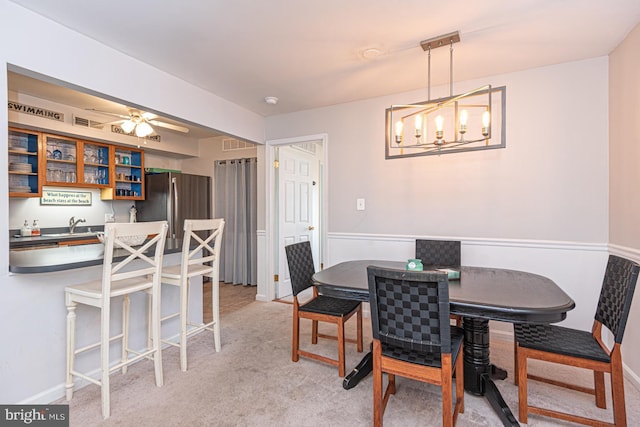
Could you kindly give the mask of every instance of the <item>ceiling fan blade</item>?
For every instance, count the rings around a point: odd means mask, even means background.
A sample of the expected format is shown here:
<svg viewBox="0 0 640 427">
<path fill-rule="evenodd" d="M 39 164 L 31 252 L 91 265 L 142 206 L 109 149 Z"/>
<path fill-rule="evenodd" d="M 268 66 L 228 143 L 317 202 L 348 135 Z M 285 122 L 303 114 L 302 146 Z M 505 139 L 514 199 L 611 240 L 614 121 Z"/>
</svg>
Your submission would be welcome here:
<svg viewBox="0 0 640 427">
<path fill-rule="evenodd" d="M 156 119 L 159 116 L 155 114 L 148 112 L 144 112 L 140 114 L 144 119 L 148 121 Z"/>
<path fill-rule="evenodd" d="M 156 126 L 165 128 L 184 133 L 188 133 L 189 129 L 183 126 L 176 125 L 163 122 L 154 120 L 147 120 L 149 124 Z"/>
<path fill-rule="evenodd" d="M 96 109 L 87 109 L 88 111 L 92 111 L 94 112 L 103 114 L 115 117 L 117 117 L 124 120 L 127 120 L 131 117 L 128 115 L 123 115 L 111 112 L 104 111 Z"/>
</svg>

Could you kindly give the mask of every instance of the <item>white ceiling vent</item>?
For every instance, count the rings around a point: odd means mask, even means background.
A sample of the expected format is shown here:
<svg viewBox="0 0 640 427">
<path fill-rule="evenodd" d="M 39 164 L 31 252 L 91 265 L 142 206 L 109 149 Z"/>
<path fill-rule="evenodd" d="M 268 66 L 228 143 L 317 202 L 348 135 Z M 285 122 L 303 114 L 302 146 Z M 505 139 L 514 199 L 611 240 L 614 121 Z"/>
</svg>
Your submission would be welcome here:
<svg viewBox="0 0 640 427">
<path fill-rule="evenodd" d="M 102 129 L 104 125 L 104 123 L 102 123 L 92 120 L 74 115 L 73 114 L 73 119 L 72 124 L 75 126 L 83 127 L 88 128 L 93 128 Z"/>
<path fill-rule="evenodd" d="M 234 151 L 241 150 L 250 149 L 254 148 L 253 144 L 242 141 L 236 139 L 232 139 L 228 138 L 229 139 L 223 139 L 222 143 L 222 151 Z"/>
</svg>

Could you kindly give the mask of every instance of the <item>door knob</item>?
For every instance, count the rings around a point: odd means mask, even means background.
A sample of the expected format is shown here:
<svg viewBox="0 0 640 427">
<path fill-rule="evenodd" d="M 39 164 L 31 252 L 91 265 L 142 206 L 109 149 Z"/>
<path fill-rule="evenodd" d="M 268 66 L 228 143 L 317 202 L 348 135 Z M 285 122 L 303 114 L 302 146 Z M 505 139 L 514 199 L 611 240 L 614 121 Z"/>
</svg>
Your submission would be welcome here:
<svg viewBox="0 0 640 427">
<path fill-rule="evenodd" d="M 308 230 L 311 231 L 312 231 L 316 228 L 315 227 L 310 225 L 309 227 L 308 225 Z"/>
</svg>

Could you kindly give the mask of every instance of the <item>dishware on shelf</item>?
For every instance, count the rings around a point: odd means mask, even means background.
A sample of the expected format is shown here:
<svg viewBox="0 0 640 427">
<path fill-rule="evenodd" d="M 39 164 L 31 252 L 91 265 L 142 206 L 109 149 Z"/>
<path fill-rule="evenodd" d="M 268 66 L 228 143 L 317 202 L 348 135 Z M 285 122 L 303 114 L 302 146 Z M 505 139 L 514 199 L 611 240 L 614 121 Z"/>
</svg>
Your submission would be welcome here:
<svg viewBox="0 0 640 427">
<path fill-rule="evenodd" d="M 27 173 L 31 173 L 32 171 L 32 165 L 29 163 L 9 163 L 8 171 Z"/>
<path fill-rule="evenodd" d="M 22 193 L 30 193 L 32 192 L 31 187 L 27 186 L 10 186 L 9 188 L 9 192 Z"/>
<path fill-rule="evenodd" d="M 70 183 L 75 183 L 76 181 L 76 175 L 75 171 L 66 171 L 64 177 L 65 175 L 65 182 Z"/>
<path fill-rule="evenodd" d="M 52 153 L 52 158 L 55 160 L 61 160 L 62 158 L 62 153 L 59 149 L 55 149 Z"/>
</svg>

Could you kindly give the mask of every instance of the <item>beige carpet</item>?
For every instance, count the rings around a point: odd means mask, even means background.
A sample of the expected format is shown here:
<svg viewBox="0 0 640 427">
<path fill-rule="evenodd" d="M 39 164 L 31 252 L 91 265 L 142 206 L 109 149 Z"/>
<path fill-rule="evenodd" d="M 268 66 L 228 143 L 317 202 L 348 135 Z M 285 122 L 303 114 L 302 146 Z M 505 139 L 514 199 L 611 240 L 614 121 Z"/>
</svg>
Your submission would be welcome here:
<svg viewBox="0 0 640 427">
<path fill-rule="evenodd" d="M 228 312 L 222 316 L 222 351 L 215 354 L 211 334 L 200 334 L 189 341 L 189 372 L 180 372 L 177 347 L 163 351 L 165 385 L 159 388 L 154 385 L 152 362 L 145 361 L 132 366 L 126 375 L 113 374 L 111 384 L 111 417 L 105 421 L 101 420 L 100 391 L 94 384 L 78 390 L 70 403 L 70 426 L 112 425 L 117 426 L 367 426 L 372 424 L 371 375 L 352 390 L 344 390 L 336 368 L 303 358 L 297 363 L 291 362 L 291 306 L 286 304 L 253 302 L 240 309 Z M 385 426 L 437 426 L 441 424 L 440 391 L 438 387 L 398 378 L 397 394 L 391 397 L 384 418 Z M 531 399 L 540 405 L 574 409 L 586 415 L 597 414 L 609 420 L 609 412 L 597 409 L 589 397 L 576 392 L 565 391 L 549 385 L 532 382 L 529 389 Z M 509 371 L 509 379 L 496 382 L 506 401 L 517 416 L 517 389 L 513 384 L 513 362 L 512 343 L 499 340 L 491 343 L 492 361 Z M 500 422 L 485 399 L 465 393 L 465 413 L 460 415 L 457 426 L 500 426 Z M 640 394 L 628 383 L 626 389 L 627 414 L 629 425 L 638 425 L 640 418 Z M 591 377 L 587 372 L 553 368 L 546 371 L 554 376 L 578 378 L 586 385 Z M 354 367 L 362 355 L 355 351 L 355 345 L 347 345 L 347 367 Z M 317 350 L 333 356 L 337 352 L 334 341 L 320 340 Z M 573 425 L 554 422 L 531 415 L 528 426 Z M 310 348 L 310 323 L 302 323 L 302 345 Z M 532 363 L 530 371 L 539 373 L 544 370 Z M 354 321 L 349 321 L 349 333 L 354 334 Z M 364 336 L 370 341 L 370 326 Z"/>
</svg>

